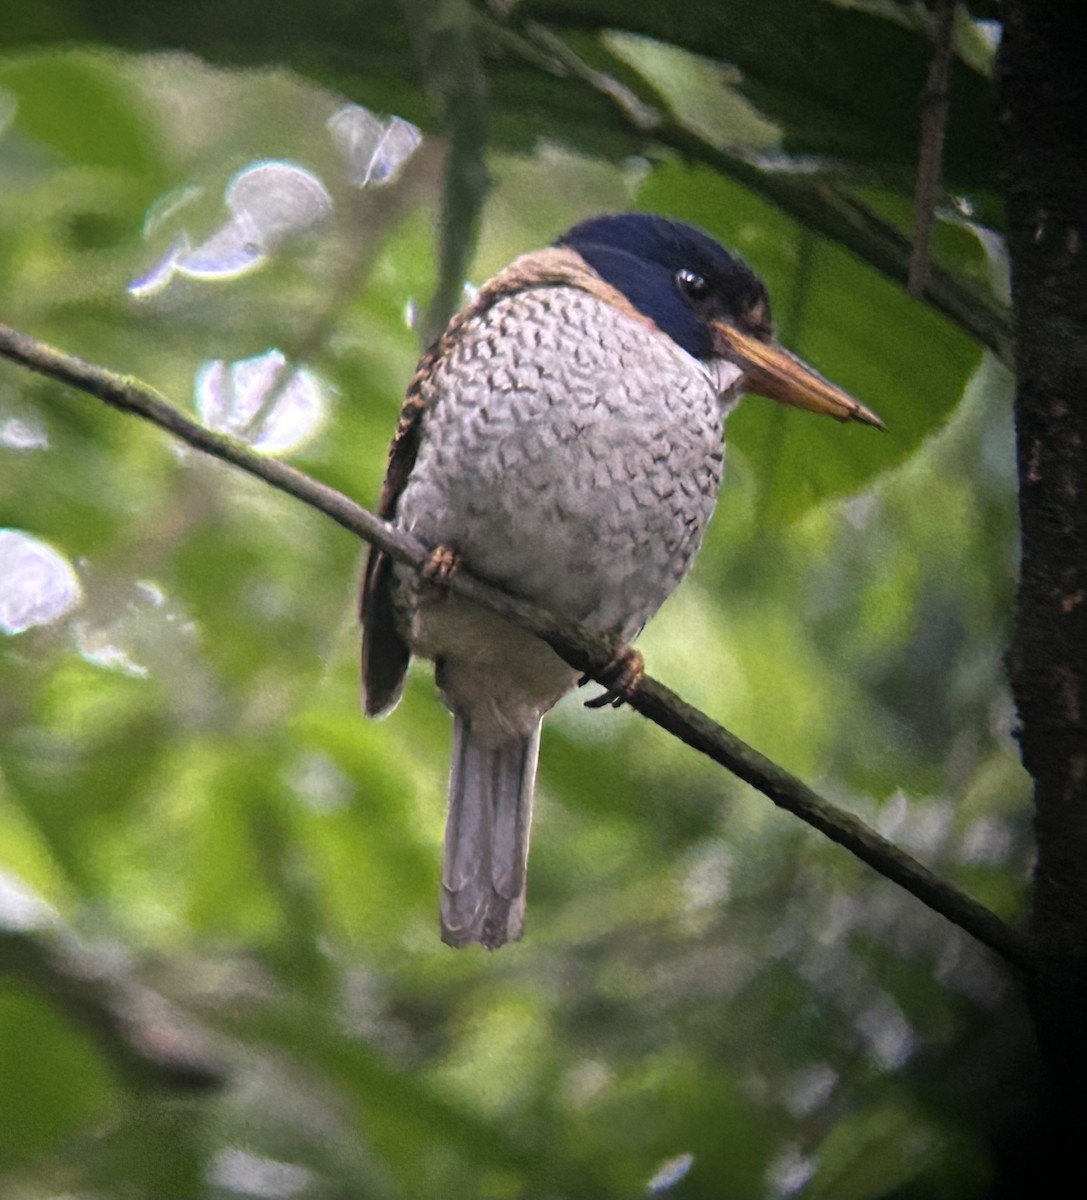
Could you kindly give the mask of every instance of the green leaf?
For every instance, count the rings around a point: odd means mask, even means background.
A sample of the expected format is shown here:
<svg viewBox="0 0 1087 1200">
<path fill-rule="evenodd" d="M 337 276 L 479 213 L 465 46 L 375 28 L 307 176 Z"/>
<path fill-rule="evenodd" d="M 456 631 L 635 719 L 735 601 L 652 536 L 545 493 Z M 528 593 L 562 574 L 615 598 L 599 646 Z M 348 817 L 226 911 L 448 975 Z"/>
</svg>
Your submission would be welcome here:
<svg viewBox="0 0 1087 1200">
<path fill-rule="evenodd" d="M 666 43 L 614 30 L 603 34 L 604 45 L 614 54 L 640 73 L 666 100 L 676 120 L 716 148 L 771 151 L 781 145 L 781 128 L 758 112 L 737 88 L 741 78 L 736 68 Z"/>
<path fill-rule="evenodd" d="M 113 1085 L 89 1039 L 74 1029 L 48 1002 L 7 982 L 0 990 L 0 1109 L 5 1114 L 0 1124 L 0 1169 L 26 1163 L 56 1148 L 92 1119 L 114 1095 Z"/>
<path fill-rule="evenodd" d="M 819 1165 L 807 1192 L 812 1200 L 867 1200 L 871 1197 L 885 1196 L 922 1172 L 940 1149 L 941 1139 L 936 1129 L 907 1107 L 889 1104 L 852 1114 L 837 1122 L 821 1144 L 815 1156 Z"/>
<path fill-rule="evenodd" d="M 13 130 L 42 144 L 71 163 L 122 170 L 139 175 L 158 176 L 161 162 L 152 127 L 141 109 L 138 96 L 112 64 L 99 55 L 73 52 L 58 54 L 44 54 L 0 63 L 0 85 L 18 101 Z"/>
</svg>

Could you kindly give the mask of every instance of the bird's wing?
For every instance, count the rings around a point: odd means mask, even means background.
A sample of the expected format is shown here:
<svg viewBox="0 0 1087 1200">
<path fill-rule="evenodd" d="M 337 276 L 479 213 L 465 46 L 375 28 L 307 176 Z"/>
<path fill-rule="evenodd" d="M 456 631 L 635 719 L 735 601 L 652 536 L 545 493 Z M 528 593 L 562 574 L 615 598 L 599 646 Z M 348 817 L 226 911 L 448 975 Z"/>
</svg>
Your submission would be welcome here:
<svg viewBox="0 0 1087 1200">
<path fill-rule="evenodd" d="M 362 651 L 362 679 L 365 713 L 372 718 L 388 711 L 399 701 L 411 652 L 398 628 L 393 597 L 392 560 L 376 547 L 371 546 L 362 579 L 360 612 L 363 628 Z M 479 299 L 456 317 L 424 355 L 407 390 L 389 452 L 387 469 L 377 510 L 382 519 L 391 521 L 395 517 L 400 495 L 406 485 L 417 456 L 423 417 L 430 403 L 430 391 L 424 387 L 441 359 L 452 350 L 466 325 L 480 310 Z"/>
<path fill-rule="evenodd" d="M 588 292 L 641 321 L 646 320 L 617 289 L 604 281 L 575 250 L 553 247 L 523 255 L 483 285 L 473 302 L 454 317 L 444 332 L 425 353 L 408 388 L 389 451 L 388 464 L 378 507 L 379 516 L 388 521 L 395 519 L 398 503 L 416 461 L 425 413 L 432 400 L 432 389 L 426 386 L 441 362 L 452 353 L 469 324 L 503 297 L 535 287 L 575 287 Z M 365 713 L 376 717 L 392 709 L 400 698 L 411 651 L 398 628 L 393 597 L 392 561 L 380 550 L 371 547 L 363 575 L 360 604 L 363 627 L 362 654 L 362 677 Z"/>
<path fill-rule="evenodd" d="M 410 651 L 397 626 L 392 587 L 392 560 L 375 546 L 371 545 L 362 578 L 360 612 L 363 628 L 361 667 L 365 715 L 373 717 L 389 711 L 399 701 L 410 656 Z M 385 521 L 395 517 L 397 504 L 416 457 L 425 402 L 417 385 L 419 377 L 418 372 L 401 411 L 395 436 L 390 447 L 388 465 L 377 512 Z"/>
</svg>

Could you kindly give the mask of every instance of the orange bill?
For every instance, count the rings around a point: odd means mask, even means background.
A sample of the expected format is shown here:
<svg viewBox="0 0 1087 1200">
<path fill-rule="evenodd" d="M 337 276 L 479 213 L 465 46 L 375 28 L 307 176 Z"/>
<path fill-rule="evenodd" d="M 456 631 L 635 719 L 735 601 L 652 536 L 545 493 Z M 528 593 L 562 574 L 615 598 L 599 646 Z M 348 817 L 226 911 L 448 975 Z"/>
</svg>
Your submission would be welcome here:
<svg viewBox="0 0 1087 1200">
<path fill-rule="evenodd" d="M 884 423 L 877 415 L 843 390 L 820 375 L 812 368 L 780 346 L 760 340 L 728 323 L 716 321 L 712 325 L 717 353 L 743 370 L 745 390 L 783 403 L 826 415 L 842 422 L 856 421 L 884 429 Z"/>
</svg>

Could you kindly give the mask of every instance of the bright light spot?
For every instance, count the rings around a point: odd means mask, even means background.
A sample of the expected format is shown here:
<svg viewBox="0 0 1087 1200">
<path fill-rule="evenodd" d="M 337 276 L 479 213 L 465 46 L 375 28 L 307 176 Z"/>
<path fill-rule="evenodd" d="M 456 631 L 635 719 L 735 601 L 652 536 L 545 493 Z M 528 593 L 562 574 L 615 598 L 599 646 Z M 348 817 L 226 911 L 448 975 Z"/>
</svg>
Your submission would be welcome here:
<svg viewBox="0 0 1087 1200">
<path fill-rule="evenodd" d="M 143 223 L 143 233 L 145 237 L 151 237 L 183 208 L 205 195 L 206 188 L 198 186 L 186 186 L 186 187 L 174 189 L 155 200 L 148 210 Z"/>
<path fill-rule="evenodd" d="M 878 513 L 880 505 L 879 496 L 873 491 L 861 493 L 843 502 L 841 510 L 844 518 L 855 530 L 865 530 Z"/>
<path fill-rule="evenodd" d="M 995 53 L 999 47 L 1002 33 L 1002 26 L 1000 20 L 975 18 L 972 23 L 974 27 L 990 49 Z"/>
<path fill-rule="evenodd" d="M 669 1190 L 682 1180 L 689 1172 L 695 1161 L 694 1155 L 686 1152 L 664 1162 L 653 1175 L 647 1183 L 647 1193 L 654 1194 Z"/>
<path fill-rule="evenodd" d="M 818 1165 L 815 1159 L 802 1155 L 797 1147 L 792 1146 L 784 1149 L 769 1165 L 767 1173 L 771 1196 L 776 1198 L 789 1196 L 798 1192 L 810 1181 Z"/>
<path fill-rule="evenodd" d="M 82 597 L 80 584 L 68 560 L 45 543 L 23 532 L 12 529 L 0 529 L 0 631 L 10 635 L 20 633 L 32 627 L 49 624 L 56 621 L 79 603 Z"/>
<path fill-rule="evenodd" d="M 150 674 L 149 669 L 131 657 L 123 647 L 111 640 L 111 636 L 117 630 L 93 628 L 83 622 L 79 622 L 75 630 L 77 647 L 84 660 L 102 669 L 113 670 L 133 678 L 146 679 Z"/>
<path fill-rule="evenodd" d="M 997 297 L 1005 303 L 1010 303 L 1010 263 L 1007 246 L 1004 236 L 999 232 L 972 222 L 970 226 L 985 254 L 990 283 Z"/>
<path fill-rule="evenodd" d="M 808 1116 L 822 1106 L 832 1093 L 838 1081 L 838 1075 L 826 1064 L 819 1064 L 794 1076 L 790 1087 L 784 1099 L 785 1107 L 795 1116 Z"/>
<path fill-rule="evenodd" d="M 181 232 L 173 240 L 160 260 L 143 275 L 132 281 L 127 288 L 130 295 L 140 299 L 156 294 L 164 289 L 176 274 L 178 260 L 191 249 L 187 233 Z"/>
<path fill-rule="evenodd" d="M 921 805 L 912 813 L 909 826 L 903 830 L 900 845 L 914 853 L 931 855 L 936 853 L 944 844 L 950 834 L 953 821 L 953 808 L 947 801 L 930 800 Z"/>
<path fill-rule="evenodd" d="M 414 298 L 409 297 L 405 303 L 403 311 L 403 320 L 406 327 L 411 331 L 415 331 L 419 328 L 420 312 L 419 308 Z"/>
<path fill-rule="evenodd" d="M 758 153 L 751 155 L 751 160 L 761 169 L 767 172 L 782 172 L 794 175 L 810 175 L 824 173 L 830 166 L 830 160 L 812 155 L 791 155 L 783 153 Z"/>
<path fill-rule="evenodd" d="M 594 1059 L 582 1059 L 573 1065 L 566 1073 L 563 1080 L 563 1092 L 565 1101 L 573 1108 L 580 1109 L 585 1107 L 602 1096 L 608 1090 L 613 1080 L 612 1073 L 606 1065 Z"/>
<path fill-rule="evenodd" d="M 682 885 L 687 907 L 693 910 L 719 906 L 728 900 L 731 892 L 732 852 L 726 844 L 720 841 L 713 841 L 694 847 L 687 856 L 687 868 Z"/>
<path fill-rule="evenodd" d="M 287 783 L 303 803 L 314 813 L 325 815 L 343 809 L 349 801 L 352 793 L 352 785 L 347 776 L 325 755 L 318 753 L 309 753 L 301 756 L 287 771 Z"/>
<path fill-rule="evenodd" d="M 265 247 L 258 228 L 244 213 L 232 218 L 200 245 L 183 253 L 174 259 L 173 271 L 191 278 L 208 281 L 228 280 L 242 276 L 256 269 L 266 261 Z"/>
<path fill-rule="evenodd" d="M 273 349 L 262 355 L 228 364 L 215 359 L 199 368 L 195 381 L 196 408 L 207 427 L 243 438 L 257 449 L 270 454 L 284 453 L 298 448 L 314 436 L 324 421 L 326 413 L 324 390 L 318 378 L 310 371 L 301 369 L 288 373 L 287 359 L 280 351 Z"/>
<path fill-rule="evenodd" d="M 155 608 L 162 607 L 165 602 L 166 598 L 164 591 L 158 584 L 153 581 L 147 580 L 141 580 L 136 583 L 137 589 L 148 601 Z"/>
<path fill-rule="evenodd" d="M 888 801 L 880 808 L 876 821 L 876 826 L 879 832 L 886 838 L 895 838 L 908 817 L 910 805 L 905 792 L 901 789 L 897 789 Z"/>
<path fill-rule="evenodd" d="M 953 814 L 951 806 L 945 802 L 933 800 L 917 800 L 912 802 L 902 789 L 898 789 L 880 810 L 876 822 L 877 829 L 886 837 L 896 841 L 905 848 L 915 853 L 933 853 L 941 847 L 950 832 Z"/>
<path fill-rule="evenodd" d="M 998 865 L 1006 861 L 1012 849 L 1012 834 L 1005 824 L 990 817 L 981 817 L 964 832 L 960 857 L 962 862 L 987 865 Z"/>
<path fill-rule="evenodd" d="M 132 582 L 128 594 L 117 598 L 105 609 L 91 609 L 87 616 L 72 624 L 77 649 L 84 659 L 99 668 L 119 672 L 135 679 L 146 679 L 158 671 L 167 676 L 180 656 L 191 654 L 196 630 L 183 607 L 169 597 L 156 581 L 145 579 Z"/>
<path fill-rule="evenodd" d="M 420 144 L 422 137 L 418 128 L 396 116 L 384 121 L 361 106 L 347 104 L 329 118 L 327 127 L 334 142 L 347 161 L 349 180 L 358 186 L 378 186 L 391 182 Z"/>
<path fill-rule="evenodd" d="M 10 449 L 22 452 L 49 448 L 48 438 L 42 426 L 35 421 L 28 421 L 17 418 L 10 418 L 0 423 L 0 445 Z"/>
<path fill-rule="evenodd" d="M 227 187 L 224 198 L 232 218 L 202 244 L 177 260 L 176 271 L 191 277 L 203 279 L 233 278 L 252 270 L 263 263 L 270 252 L 291 236 L 299 234 L 328 216 L 332 210 L 332 200 L 318 177 L 294 164 L 272 161 L 249 166 L 235 176 Z"/>
<path fill-rule="evenodd" d="M 870 1054 L 877 1066 L 887 1072 L 904 1066 L 916 1048 L 916 1037 L 911 1027 L 898 1007 L 888 997 L 882 997 L 860 1015 L 856 1023 L 858 1029 L 868 1042 Z"/>
<path fill-rule="evenodd" d="M 285 1200 L 310 1188 L 314 1175 L 304 1167 L 252 1154 L 242 1149 L 233 1148 L 221 1151 L 216 1157 L 209 1172 L 209 1180 L 213 1186 L 241 1194 L 268 1198 L 272 1200 Z"/>
<path fill-rule="evenodd" d="M 331 198 L 318 177 L 308 171 L 289 163 L 272 161 L 254 165 L 237 174 L 228 186 L 225 196 L 227 206 L 233 214 L 246 220 L 266 244 L 310 227 L 328 216 L 332 210 Z"/>
<path fill-rule="evenodd" d="M 14 875 L 0 869 L 0 927 L 12 930 L 34 930 L 55 924 L 57 919 L 56 910 Z"/>
<path fill-rule="evenodd" d="M 253 163 L 234 176 L 224 192 L 224 202 L 231 215 L 228 220 L 194 249 L 185 230 L 180 232 L 159 262 L 129 286 L 129 293 L 142 298 L 162 290 L 176 273 L 202 280 L 225 280 L 239 277 L 261 266 L 282 243 L 326 218 L 332 212 L 332 199 L 318 176 L 292 163 L 275 161 Z M 154 228 L 200 192 L 190 189 L 166 204 L 164 214 L 153 208 L 144 226 Z"/>
</svg>

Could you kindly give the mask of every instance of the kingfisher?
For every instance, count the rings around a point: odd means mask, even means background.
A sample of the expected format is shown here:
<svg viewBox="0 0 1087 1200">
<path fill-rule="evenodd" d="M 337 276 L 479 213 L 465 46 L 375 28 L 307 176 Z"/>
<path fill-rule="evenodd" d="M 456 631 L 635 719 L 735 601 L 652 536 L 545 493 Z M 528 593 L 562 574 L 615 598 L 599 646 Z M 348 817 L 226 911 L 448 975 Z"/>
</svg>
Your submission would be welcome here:
<svg viewBox="0 0 1087 1200">
<path fill-rule="evenodd" d="M 362 678 L 366 715 L 383 716 L 399 702 L 411 654 L 432 661 L 437 689 L 455 720 L 439 913 L 442 940 L 455 948 L 477 942 L 493 950 L 523 934 L 529 837 L 542 718 L 580 677 L 548 644 L 440 586 L 460 564 L 487 582 L 628 646 L 688 571 L 713 512 L 722 479 L 725 419 L 747 392 L 845 421 L 883 427 L 877 415 L 775 342 L 767 290 L 752 270 L 708 235 L 684 222 L 648 214 L 605 214 L 581 221 L 546 248 L 524 254 L 482 286 L 424 355 L 409 386 L 391 447 L 378 511 L 434 551 L 422 576 L 371 548 L 362 585 Z M 617 655 L 605 694 L 588 704 L 619 703 L 642 678 L 642 656 L 630 648 Z"/>
</svg>

